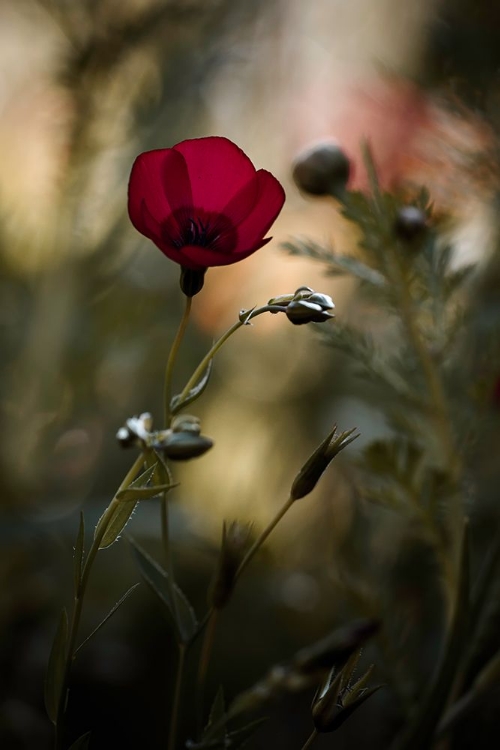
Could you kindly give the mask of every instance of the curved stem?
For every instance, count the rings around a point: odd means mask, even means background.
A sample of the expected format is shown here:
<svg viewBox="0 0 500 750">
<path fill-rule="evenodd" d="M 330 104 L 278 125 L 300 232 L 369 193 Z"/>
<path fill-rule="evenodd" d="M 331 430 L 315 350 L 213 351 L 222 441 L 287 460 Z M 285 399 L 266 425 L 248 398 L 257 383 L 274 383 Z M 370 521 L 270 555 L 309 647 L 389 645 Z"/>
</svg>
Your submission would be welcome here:
<svg viewBox="0 0 500 750">
<path fill-rule="evenodd" d="M 235 575 L 234 582 L 236 582 L 262 545 L 266 540 L 279 522 L 294 503 L 295 501 L 291 496 L 288 499 L 267 526 L 245 555 L 237 570 Z"/>
<path fill-rule="evenodd" d="M 316 729 L 315 728 L 305 743 L 302 748 L 302 750 L 308 750 L 308 748 L 310 748 L 317 737 L 318 733 Z"/>
<path fill-rule="evenodd" d="M 175 750 L 180 704 L 186 650 L 186 644 L 182 643 L 179 644 L 178 661 L 173 703 L 172 706 L 171 720 L 168 741 L 168 750 Z"/>
<path fill-rule="evenodd" d="M 55 730 L 55 746 L 57 750 L 61 747 L 62 738 L 61 729 L 61 723 L 65 710 L 66 699 L 71 669 L 74 658 L 78 633 L 83 606 L 83 602 L 91 570 L 107 527 L 106 520 L 111 518 L 119 502 L 116 496 L 122 490 L 127 488 L 136 477 L 144 461 L 142 453 L 136 460 L 126 475 L 119 487 L 115 496 L 104 513 L 84 564 L 80 581 L 75 593 L 70 625 L 65 667 Z"/>
<path fill-rule="evenodd" d="M 204 374 L 210 362 L 223 345 L 238 329 L 247 324 L 252 319 L 265 312 L 281 312 L 286 310 L 286 307 L 275 305 L 266 305 L 252 311 L 245 319 L 239 320 L 235 323 L 215 342 L 211 348 L 203 358 L 190 378 L 180 395 L 180 401 L 184 400 L 192 389 Z"/>
<path fill-rule="evenodd" d="M 164 403 L 165 427 L 168 427 L 170 420 L 170 406 L 172 382 L 173 371 L 176 359 L 189 319 L 192 303 L 192 297 L 186 296 L 184 311 L 168 357 L 165 373 L 164 396 Z"/>
</svg>

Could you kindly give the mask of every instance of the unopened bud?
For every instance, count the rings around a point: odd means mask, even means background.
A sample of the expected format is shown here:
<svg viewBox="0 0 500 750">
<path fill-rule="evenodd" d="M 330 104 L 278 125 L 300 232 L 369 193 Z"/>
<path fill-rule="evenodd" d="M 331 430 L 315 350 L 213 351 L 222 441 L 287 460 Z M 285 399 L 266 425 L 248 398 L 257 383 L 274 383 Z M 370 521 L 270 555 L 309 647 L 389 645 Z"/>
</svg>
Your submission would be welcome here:
<svg viewBox="0 0 500 750">
<path fill-rule="evenodd" d="M 397 236 L 404 240 L 409 241 L 416 239 L 424 233 L 428 227 L 426 214 L 420 209 L 414 206 L 404 206 L 398 211 L 394 227 Z"/>
<path fill-rule="evenodd" d="M 311 195 L 320 196 L 328 195 L 338 198 L 343 197 L 351 172 L 351 165 L 350 161 L 341 148 L 335 142 L 324 142 L 315 145 L 302 152 L 296 159 L 293 166 L 293 178 L 298 187 L 304 192 Z"/>
<path fill-rule="evenodd" d="M 135 416 L 127 419 L 125 425 L 120 428 L 116 433 L 116 437 L 121 446 L 125 448 L 141 442 L 147 442 L 150 436 L 153 422 L 151 414 L 146 412 L 137 417 Z"/>
<path fill-rule="evenodd" d="M 314 488 L 333 458 L 358 437 L 360 434 L 353 434 L 356 428 L 341 433 L 337 435 L 335 426 L 331 433 L 329 434 L 308 459 L 293 482 L 290 495 L 292 499 L 297 500 L 309 494 Z"/>
<path fill-rule="evenodd" d="M 172 432 L 162 444 L 161 449 L 165 456 L 170 459 L 179 461 L 192 459 L 200 456 L 207 452 L 213 445 L 213 441 L 209 438 L 202 435 L 198 435 L 188 431 L 183 432 Z"/>
<path fill-rule="evenodd" d="M 218 564 L 209 596 L 210 604 L 217 609 L 224 607 L 232 595 L 237 571 L 248 549 L 250 540 L 250 527 L 233 521 L 228 528 L 224 522 L 223 526 L 222 541 Z"/>
<path fill-rule="evenodd" d="M 304 300 L 290 302 L 286 309 L 286 315 L 291 322 L 295 325 L 300 325 L 314 322 L 319 323 L 327 321 L 335 317 L 327 311 L 323 309 L 321 305 Z"/>
</svg>

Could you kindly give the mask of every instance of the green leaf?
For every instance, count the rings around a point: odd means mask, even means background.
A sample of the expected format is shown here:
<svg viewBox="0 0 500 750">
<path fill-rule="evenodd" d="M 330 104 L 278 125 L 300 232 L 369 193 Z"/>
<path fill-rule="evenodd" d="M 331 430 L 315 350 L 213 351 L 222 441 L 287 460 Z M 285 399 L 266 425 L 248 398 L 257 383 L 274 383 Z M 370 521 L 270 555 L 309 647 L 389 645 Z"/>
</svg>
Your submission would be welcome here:
<svg viewBox="0 0 500 750">
<path fill-rule="evenodd" d="M 89 747 L 89 743 L 91 734 L 91 732 L 87 732 L 79 738 L 70 746 L 69 750 L 85 750 Z"/>
<path fill-rule="evenodd" d="M 167 572 L 147 553 L 134 541 L 130 540 L 134 549 L 134 553 L 142 575 L 148 585 L 158 598 L 166 610 L 169 617 L 173 622 L 179 640 L 184 643 L 190 640 L 197 628 L 197 618 L 188 600 L 180 588 L 174 583 L 170 587 Z M 172 591 L 175 597 L 175 602 L 172 601 Z"/>
<path fill-rule="evenodd" d="M 131 594 L 141 583 L 136 583 L 130 587 L 120 599 L 116 603 L 105 617 L 90 634 L 78 647 L 75 651 L 75 655 L 79 652 L 82 647 L 96 634 L 113 615 L 126 600 Z"/>
<path fill-rule="evenodd" d="M 120 501 L 111 516 L 107 516 L 108 510 L 102 515 L 96 527 L 94 539 L 100 531 L 104 523 L 105 531 L 100 543 L 99 549 L 103 549 L 112 545 L 119 537 L 133 513 L 138 502 L 137 499 Z M 146 487 L 154 476 L 156 469 L 156 464 L 147 468 L 137 479 L 132 482 L 126 490 Z"/>
<path fill-rule="evenodd" d="M 47 713 L 51 721 L 55 724 L 57 723 L 60 700 L 64 682 L 66 663 L 66 657 L 68 633 L 68 617 L 66 609 L 63 608 L 51 650 L 49 658 L 45 682 L 45 704 Z"/>
<path fill-rule="evenodd" d="M 73 559 L 74 575 L 74 589 L 76 593 L 79 590 L 83 566 L 84 547 L 85 527 L 83 511 L 80 515 L 79 527 L 75 543 Z"/>
<path fill-rule="evenodd" d="M 171 399 L 170 406 L 170 411 L 172 415 L 177 414 L 181 409 L 195 401 L 205 390 L 208 384 L 212 372 L 213 364 L 213 359 L 211 359 L 208 364 L 205 373 L 200 380 L 197 385 L 192 388 L 186 396 L 185 398 L 181 399 L 180 394 L 176 395 Z"/>
<path fill-rule="evenodd" d="M 214 741 L 216 746 L 225 747 L 226 731 L 226 726 L 227 720 L 226 716 L 224 696 L 222 687 L 219 687 L 216 694 L 210 710 L 208 722 L 203 733 L 203 741 L 210 741 L 210 747 Z"/>
<path fill-rule="evenodd" d="M 179 482 L 174 484 L 161 484 L 149 487 L 139 487 L 135 488 L 131 487 L 123 490 L 118 493 L 116 497 L 122 501 L 137 501 L 146 499 L 150 499 L 179 486 Z"/>
</svg>

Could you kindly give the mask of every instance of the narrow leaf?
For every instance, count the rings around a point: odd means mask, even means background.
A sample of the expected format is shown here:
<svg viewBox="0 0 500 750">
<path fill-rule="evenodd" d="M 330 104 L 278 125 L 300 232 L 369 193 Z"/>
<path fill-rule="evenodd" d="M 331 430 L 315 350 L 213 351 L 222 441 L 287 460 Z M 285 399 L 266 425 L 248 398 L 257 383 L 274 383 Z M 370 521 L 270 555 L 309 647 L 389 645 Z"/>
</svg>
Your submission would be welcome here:
<svg viewBox="0 0 500 750">
<path fill-rule="evenodd" d="M 208 732 L 211 728 L 215 726 L 219 727 L 220 725 L 221 732 L 224 736 L 226 730 L 225 721 L 225 704 L 223 690 L 222 686 L 220 686 L 216 694 L 213 702 L 211 708 L 208 721 L 205 732 Z"/>
<path fill-rule="evenodd" d="M 91 732 L 87 732 L 79 738 L 70 746 L 69 750 L 85 750 L 89 747 L 89 743 L 91 734 Z"/>
<path fill-rule="evenodd" d="M 191 389 L 185 398 L 181 399 L 180 395 L 176 395 L 171 399 L 170 406 L 171 415 L 177 414 L 181 409 L 190 404 L 200 396 L 205 390 L 208 384 L 212 372 L 213 364 L 213 359 L 208 362 L 206 371 L 196 386 Z"/>
<path fill-rule="evenodd" d="M 116 497 L 120 500 L 126 501 L 150 499 L 164 492 L 166 492 L 180 485 L 177 483 L 174 484 L 164 484 L 148 487 L 139 487 L 135 488 L 131 487 L 123 490 L 118 493 Z"/>
<path fill-rule="evenodd" d="M 74 589 L 76 593 L 79 590 L 83 565 L 84 545 L 85 529 L 84 516 L 82 511 L 80 515 L 79 527 L 75 543 L 73 559 L 74 573 Z"/>
<path fill-rule="evenodd" d="M 58 712 L 64 681 L 68 632 L 68 616 L 65 607 L 62 611 L 57 630 L 54 639 L 49 658 L 45 683 L 45 704 L 48 716 L 55 725 L 58 717 Z"/>
<path fill-rule="evenodd" d="M 95 537 L 100 530 L 103 523 L 106 529 L 98 549 L 103 549 L 112 545 L 119 537 L 133 513 L 138 502 L 138 499 L 122 500 L 109 518 L 106 510 L 96 526 Z M 156 469 L 156 463 L 149 467 L 135 480 L 130 485 L 127 490 L 146 487 L 154 476 Z"/>
<path fill-rule="evenodd" d="M 75 655 L 79 652 L 82 647 L 96 634 L 113 615 L 126 600 L 131 594 L 141 583 L 136 583 L 130 587 L 120 599 L 116 603 L 105 617 L 89 635 L 78 647 L 75 651 Z"/>
<path fill-rule="evenodd" d="M 131 540 L 134 549 L 134 553 L 142 575 L 148 585 L 162 603 L 174 625 L 179 640 L 186 643 L 194 634 L 197 627 L 197 621 L 194 611 L 186 597 L 179 587 L 175 584 L 171 587 L 169 586 L 168 575 L 158 563 L 135 542 Z M 176 598 L 175 605 L 171 598 L 171 588 Z"/>
</svg>

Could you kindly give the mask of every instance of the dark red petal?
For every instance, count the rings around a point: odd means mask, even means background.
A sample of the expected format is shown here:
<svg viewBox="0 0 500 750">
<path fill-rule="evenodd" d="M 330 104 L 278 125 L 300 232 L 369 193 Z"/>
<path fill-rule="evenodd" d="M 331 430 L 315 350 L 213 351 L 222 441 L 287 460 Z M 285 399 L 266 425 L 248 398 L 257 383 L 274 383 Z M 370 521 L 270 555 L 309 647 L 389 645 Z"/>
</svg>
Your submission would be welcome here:
<svg viewBox="0 0 500 750">
<path fill-rule="evenodd" d="M 231 199 L 225 207 L 221 209 L 220 213 L 229 220 L 233 227 L 239 225 L 251 213 L 255 206 L 259 191 L 259 184 L 256 172 L 252 177 Z"/>
<path fill-rule="evenodd" d="M 161 166 L 164 194 L 166 197 L 172 213 L 176 213 L 177 217 L 181 219 L 190 219 L 192 212 L 192 193 L 189 174 L 185 160 L 181 153 L 173 149 L 169 149 Z"/>
<path fill-rule="evenodd" d="M 190 204 L 191 198 L 190 186 L 185 163 L 181 155 L 172 149 L 159 149 L 140 154 L 134 162 L 130 176 L 128 192 L 128 208 L 131 221 L 138 230 L 142 233 L 142 204 L 145 203 L 152 217 L 160 223 L 170 216 L 176 209 Z"/>
<path fill-rule="evenodd" d="M 141 220 L 142 226 L 141 233 L 153 241 L 158 248 L 162 251 L 162 253 L 172 260 L 178 263 L 183 263 L 183 257 L 181 252 L 163 239 L 160 225 L 158 223 L 150 213 L 144 201 L 143 200 L 141 212 Z"/>
<path fill-rule="evenodd" d="M 186 246 L 182 249 L 182 254 L 187 262 L 183 264 L 187 266 L 188 262 L 193 264 L 191 267 L 205 267 L 205 268 L 218 266 L 229 265 L 244 259 L 249 256 L 268 243 L 273 238 L 268 238 L 260 241 L 257 245 L 237 254 L 222 253 L 215 250 L 192 245 Z"/>
<path fill-rule="evenodd" d="M 258 194 L 254 208 L 248 217 L 241 222 L 237 228 L 237 245 L 234 252 L 238 256 L 246 252 L 249 247 L 255 248 L 266 234 L 282 209 L 285 199 L 285 193 L 280 183 L 272 174 L 265 170 L 259 170 L 257 174 L 258 184 Z"/>
<path fill-rule="evenodd" d="M 221 212 L 229 203 L 251 180 L 255 173 L 255 169 L 251 161 L 241 149 L 228 139 L 221 137 L 209 137 L 186 140 L 174 146 L 173 150 L 182 154 L 186 162 L 191 184 L 193 207 L 209 212 Z"/>
</svg>

